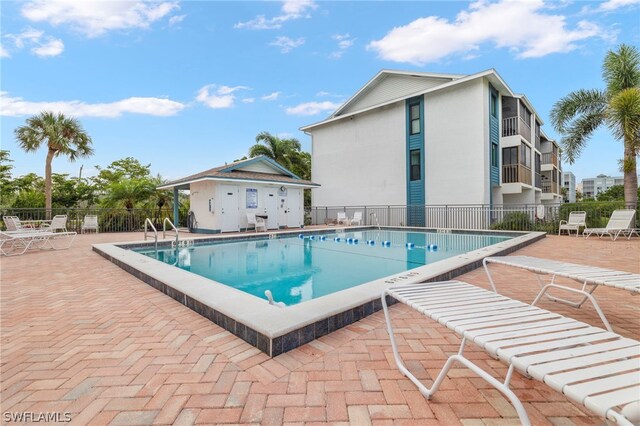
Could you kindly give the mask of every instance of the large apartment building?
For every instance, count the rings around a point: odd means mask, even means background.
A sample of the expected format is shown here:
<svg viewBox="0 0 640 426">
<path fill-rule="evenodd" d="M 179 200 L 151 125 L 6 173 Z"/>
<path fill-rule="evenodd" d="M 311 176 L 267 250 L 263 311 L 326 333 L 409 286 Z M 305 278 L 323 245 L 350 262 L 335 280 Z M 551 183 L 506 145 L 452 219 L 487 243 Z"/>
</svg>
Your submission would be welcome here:
<svg viewBox="0 0 640 426">
<path fill-rule="evenodd" d="M 566 191 L 564 198 L 564 202 L 575 203 L 576 201 L 576 180 L 575 175 L 571 172 L 567 171 L 562 173 L 562 186 Z"/>
<path fill-rule="evenodd" d="M 312 206 L 399 205 L 500 205 L 557 203 L 561 201 L 560 181 L 561 167 L 558 145 L 541 130 L 543 122 L 525 95 L 514 93 L 494 69 L 470 75 L 439 74 L 382 70 L 326 120 L 300 128 L 312 137 L 312 178 L 323 185 L 312 193 Z M 411 225 L 420 225 L 425 219 L 418 216 L 407 221 Z"/>
<path fill-rule="evenodd" d="M 582 178 L 582 189 L 584 198 L 596 198 L 598 194 L 607 191 L 611 187 L 615 185 L 624 185 L 624 177 L 613 177 L 601 174 L 594 178 Z"/>
</svg>

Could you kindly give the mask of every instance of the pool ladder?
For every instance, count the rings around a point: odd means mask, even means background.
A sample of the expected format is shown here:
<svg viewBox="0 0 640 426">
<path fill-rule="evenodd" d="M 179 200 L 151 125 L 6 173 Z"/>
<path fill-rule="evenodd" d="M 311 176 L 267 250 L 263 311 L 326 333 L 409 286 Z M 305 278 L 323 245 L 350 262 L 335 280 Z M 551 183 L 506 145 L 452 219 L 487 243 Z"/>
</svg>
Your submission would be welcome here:
<svg viewBox="0 0 640 426">
<path fill-rule="evenodd" d="M 153 232 L 154 237 L 155 249 L 157 252 L 158 242 L 158 232 L 150 218 L 146 218 L 144 226 L 144 240 L 147 241 L 147 235 L 149 226 Z M 179 243 L 179 234 L 178 230 L 169 218 L 164 218 L 163 223 L 163 239 L 165 239 L 167 230 L 166 225 L 169 224 L 171 229 L 169 231 L 170 233 L 172 229 L 175 233 L 175 246 L 177 247 Z"/>
</svg>

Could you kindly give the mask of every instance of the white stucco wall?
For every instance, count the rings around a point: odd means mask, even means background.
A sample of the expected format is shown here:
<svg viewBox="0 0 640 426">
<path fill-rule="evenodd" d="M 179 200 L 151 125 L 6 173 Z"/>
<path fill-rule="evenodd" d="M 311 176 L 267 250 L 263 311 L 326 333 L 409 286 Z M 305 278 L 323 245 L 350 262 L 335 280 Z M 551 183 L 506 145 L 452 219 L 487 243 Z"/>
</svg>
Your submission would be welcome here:
<svg viewBox="0 0 640 426">
<path fill-rule="evenodd" d="M 467 83 L 454 86 L 450 89 L 432 93 L 425 96 L 425 180 L 426 204 L 431 205 L 458 204 L 489 204 L 489 162 L 488 85 L 482 78 Z"/>
<path fill-rule="evenodd" d="M 190 190 L 191 210 L 195 213 L 199 230 L 218 231 L 222 229 L 222 212 L 224 196 L 223 192 L 230 188 L 238 192 L 238 209 L 236 214 L 238 218 L 238 229 L 247 229 L 247 212 L 268 215 L 267 224 L 270 229 L 277 229 L 283 227 L 299 227 L 304 224 L 303 197 L 303 189 L 279 184 L 205 181 L 190 184 Z M 258 199 L 258 208 L 247 209 L 247 188 L 257 189 Z M 269 211 L 268 206 L 269 193 L 275 200 L 275 209 Z M 209 198 L 213 198 L 214 213 L 209 211 Z M 282 195 L 278 189 L 282 186 L 286 187 L 286 195 Z M 228 208 L 224 214 L 230 214 Z"/>
<path fill-rule="evenodd" d="M 342 120 L 314 129 L 312 133 L 312 180 L 322 186 L 312 191 L 312 202 L 314 206 L 393 205 L 406 205 L 406 156 L 405 105 L 403 101 L 390 106 Z"/>
</svg>

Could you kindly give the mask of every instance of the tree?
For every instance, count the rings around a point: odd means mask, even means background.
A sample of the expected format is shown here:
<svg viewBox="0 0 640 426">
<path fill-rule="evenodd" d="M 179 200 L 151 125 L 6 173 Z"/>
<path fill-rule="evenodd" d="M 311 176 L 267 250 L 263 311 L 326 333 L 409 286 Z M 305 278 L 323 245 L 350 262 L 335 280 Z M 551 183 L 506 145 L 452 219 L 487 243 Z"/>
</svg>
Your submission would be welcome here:
<svg viewBox="0 0 640 426">
<path fill-rule="evenodd" d="M 624 185 L 614 185 L 609 188 L 605 191 L 597 195 L 597 201 L 621 201 L 625 199 Z M 639 198 L 640 196 L 640 187 L 637 190 Z"/>
<path fill-rule="evenodd" d="M 15 128 L 15 136 L 20 147 L 27 152 L 35 152 L 46 144 L 48 152 L 46 157 L 45 174 L 45 205 L 47 217 L 51 216 L 52 198 L 52 158 L 63 155 L 73 162 L 80 157 L 89 157 L 93 152 L 92 141 L 77 120 L 61 113 L 43 112 L 26 120 L 26 125 Z"/>
<path fill-rule="evenodd" d="M 134 208 L 147 201 L 155 190 L 155 187 L 149 179 L 125 179 L 111 184 L 106 190 L 106 194 L 102 201 L 104 206 L 109 208 L 122 207 L 126 208 L 131 214 Z"/>
<path fill-rule="evenodd" d="M 267 132 L 263 131 L 256 136 L 256 144 L 251 147 L 249 151 L 249 157 L 254 157 L 263 155 L 272 159 L 288 169 L 292 169 L 293 165 L 297 160 L 297 153 L 300 152 L 301 146 L 300 142 L 294 138 L 288 138 L 282 139 Z"/>
<path fill-rule="evenodd" d="M 0 206 L 5 206 L 9 203 L 8 199 L 13 195 L 14 189 L 13 182 L 11 178 L 11 171 L 13 167 L 10 163 L 14 161 L 10 159 L 9 151 L 5 150 L 0 150 Z"/>
<path fill-rule="evenodd" d="M 99 166 L 95 166 L 99 173 L 93 179 L 99 189 L 103 190 L 114 183 L 124 179 L 142 179 L 151 177 L 150 168 L 150 164 L 143 165 L 136 159 L 132 157 L 127 157 L 122 159 L 114 161 L 104 169 Z"/>
<path fill-rule="evenodd" d="M 562 142 L 567 159 L 572 165 L 584 148 L 595 130 L 603 125 L 609 128 L 616 139 L 624 141 L 624 158 L 623 162 L 625 202 L 628 208 L 636 208 L 638 199 L 637 186 L 636 158 L 640 149 L 640 53 L 636 47 L 623 44 L 615 51 L 609 51 L 604 58 L 602 74 L 606 86 L 605 90 L 595 89 L 582 89 L 570 93 L 554 104 L 551 113 L 551 120 L 554 127 L 562 135 Z"/>
</svg>

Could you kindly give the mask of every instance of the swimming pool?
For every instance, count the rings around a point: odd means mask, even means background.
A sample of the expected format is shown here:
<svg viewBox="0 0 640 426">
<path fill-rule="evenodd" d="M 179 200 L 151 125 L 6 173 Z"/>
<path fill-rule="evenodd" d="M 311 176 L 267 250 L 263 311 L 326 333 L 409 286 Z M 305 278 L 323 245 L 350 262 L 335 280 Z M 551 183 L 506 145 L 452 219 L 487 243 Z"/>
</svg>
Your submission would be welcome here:
<svg viewBox="0 0 640 426">
<path fill-rule="evenodd" d="M 396 283 L 404 284 L 448 280 L 481 266 L 483 257 L 505 255 L 543 238 L 546 234 L 539 232 L 432 230 L 421 228 L 375 228 L 370 226 L 337 230 L 285 230 L 270 234 L 245 234 L 185 237 L 180 233 L 182 247 L 172 248 L 170 240 L 158 241 L 158 255 L 153 241 L 143 241 L 93 245 L 94 251 L 144 282 L 237 336 L 269 355 L 276 356 L 349 325 L 381 309 L 381 293 Z M 272 290 L 276 300 L 289 302 L 284 308 L 268 303 L 264 295 L 264 289 Z M 390 247 L 383 246 L 382 241 L 390 241 Z M 368 245 L 366 240 L 374 240 L 373 245 Z"/>
<path fill-rule="evenodd" d="M 139 253 L 264 299 L 266 290 L 271 291 L 274 299 L 289 306 L 324 296 L 378 279 L 433 263 L 454 256 L 508 240 L 510 236 L 468 234 L 450 234 L 381 230 L 336 233 L 317 235 L 298 235 L 285 238 L 200 244 L 185 248 L 135 249 Z"/>
</svg>

